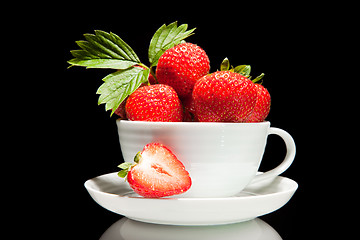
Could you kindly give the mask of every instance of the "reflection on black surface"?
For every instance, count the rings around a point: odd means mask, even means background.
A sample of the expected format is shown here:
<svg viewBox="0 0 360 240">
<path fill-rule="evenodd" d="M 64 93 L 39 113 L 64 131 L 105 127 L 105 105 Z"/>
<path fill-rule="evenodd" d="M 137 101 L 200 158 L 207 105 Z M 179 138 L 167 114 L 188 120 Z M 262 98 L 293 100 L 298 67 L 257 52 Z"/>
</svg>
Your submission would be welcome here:
<svg viewBox="0 0 360 240">
<path fill-rule="evenodd" d="M 212 226 L 180 226 L 162 225 L 138 222 L 124 217 L 109 227 L 101 237 L 100 240 L 175 240 L 179 239 L 184 240 L 184 239 L 191 240 L 210 240 L 214 239 L 219 240 L 219 239 L 226 240 L 240 239 L 253 240 L 280 240 L 282 239 L 278 233 L 269 225 L 259 218 L 254 219 L 246 222 L 226 225 Z"/>
</svg>

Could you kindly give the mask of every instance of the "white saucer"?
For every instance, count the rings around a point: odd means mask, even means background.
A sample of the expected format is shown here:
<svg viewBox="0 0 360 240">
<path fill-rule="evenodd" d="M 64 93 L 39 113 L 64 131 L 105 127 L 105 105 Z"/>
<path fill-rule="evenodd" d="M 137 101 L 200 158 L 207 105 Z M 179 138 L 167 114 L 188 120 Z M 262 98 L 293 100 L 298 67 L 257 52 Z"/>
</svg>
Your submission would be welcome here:
<svg viewBox="0 0 360 240">
<path fill-rule="evenodd" d="M 158 199 L 144 198 L 134 193 L 127 183 L 114 172 L 96 177 L 85 182 L 85 186 L 92 198 L 101 206 L 111 211 L 134 220 L 151 223 L 173 225 L 215 225 L 235 223 L 249 220 L 272 212 L 282 207 L 288 202 L 295 192 L 298 186 L 296 182 L 288 178 L 282 177 L 278 177 L 252 184 L 247 187 L 241 192 L 231 197 L 225 198 L 162 198 Z"/>
</svg>

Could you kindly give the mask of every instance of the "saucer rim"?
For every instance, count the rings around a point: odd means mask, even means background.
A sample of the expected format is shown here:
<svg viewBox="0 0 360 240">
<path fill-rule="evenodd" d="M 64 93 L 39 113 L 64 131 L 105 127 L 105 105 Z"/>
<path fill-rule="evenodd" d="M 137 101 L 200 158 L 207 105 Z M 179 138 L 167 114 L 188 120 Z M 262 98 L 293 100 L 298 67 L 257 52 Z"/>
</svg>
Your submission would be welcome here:
<svg viewBox="0 0 360 240">
<path fill-rule="evenodd" d="M 207 200 L 205 201 L 224 200 L 237 200 L 240 198 L 246 198 L 243 196 L 235 196 L 243 192 L 247 192 L 246 189 L 256 185 L 262 185 L 266 182 L 271 182 L 277 179 L 283 179 L 293 185 L 292 187 L 284 191 L 278 191 L 271 193 L 258 195 L 246 196 L 247 199 L 252 198 L 268 197 L 274 195 L 295 192 L 298 188 L 298 183 L 290 178 L 282 176 L 278 176 L 271 178 L 265 180 L 257 183 L 250 184 L 244 188 L 244 190 L 232 196 L 226 197 L 189 197 L 179 198 L 175 196 L 174 197 L 156 198 L 148 198 L 140 196 L 136 196 L 136 197 L 119 194 L 101 191 L 95 189 L 90 186 L 90 182 L 97 178 L 104 177 L 108 175 L 116 175 L 118 172 L 113 172 L 111 173 L 103 174 L 93 178 L 87 180 L 84 184 L 85 188 L 89 191 L 90 190 L 98 193 L 99 194 L 106 195 L 115 196 L 123 198 L 135 199 L 152 200 L 157 200 L 164 201 L 162 200 L 194 201 L 202 201 Z M 125 181 L 120 183 L 122 185 L 128 184 Z M 258 174 L 262 174 L 262 172 L 258 172 Z M 129 190 L 134 191 L 130 188 L 129 186 Z"/>
<path fill-rule="evenodd" d="M 279 176 L 251 184 L 245 189 L 250 195 L 225 197 L 217 198 L 154 198 L 134 197 L 101 191 L 94 189 L 97 185 L 101 189 L 110 191 L 114 191 L 114 184 L 120 184 L 119 193 L 123 193 L 127 194 L 133 192 L 128 183 L 117 177 L 116 172 L 106 174 L 87 180 L 84 184 L 88 192 L 95 202 L 107 210 L 134 220 L 149 223 L 182 226 L 205 226 L 229 224 L 247 221 L 270 213 L 276 211 L 286 205 L 293 196 L 299 186 L 295 181 L 286 177 Z M 93 180 L 105 176 L 109 176 L 107 180 L 90 183 Z"/>
</svg>

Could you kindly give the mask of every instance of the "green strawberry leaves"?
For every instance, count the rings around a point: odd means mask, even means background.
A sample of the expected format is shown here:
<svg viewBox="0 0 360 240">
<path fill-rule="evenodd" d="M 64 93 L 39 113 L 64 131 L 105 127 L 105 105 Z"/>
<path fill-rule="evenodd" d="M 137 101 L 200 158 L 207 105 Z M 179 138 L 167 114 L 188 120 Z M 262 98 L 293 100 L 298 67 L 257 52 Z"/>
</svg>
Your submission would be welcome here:
<svg viewBox="0 0 360 240">
<path fill-rule="evenodd" d="M 230 70 L 230 63 L 227 57 L 222 62 L 220 66 L 220 71 L 229 71 L 241 74 L 243 76 L 251 80 L 252 76 L 250 76 L 251 68 L 251 66 L 249 65 L 240 65 L 235 67 L 235 69 L 232 65 Z M 259 81 L 263 78 L 265 74 L 263 73 L 262 73 L 253 80 L 251 81 L 254 83 L 260 82 Z M 262 84 L 263 81 L 262 81 L 258 84 Z"/>
<path fill-rule="evenodd" d="M 228 59 L 229 58 L 225 58 L 222 62 L 220 66 L 220 71 L 228 71 L 230 67 L 230 63 Z"/>
<path fill-rule="evenodd" d="M 177 22 L 173 22 L 167 26 L 165 24 L 160 27 L 155 33 L 151 40 L 149 49 L 148 54 L 150 65 L 151 68 L 157 65 L 159 59 L 164 52 L 169 49 L 177 45 L 183 40 L 193 34 L 194 28 L 190 30 L 186 31 L 188 26 L 187 24 L 183 24 L 177 27 Z"/>
<path fill-rule="evenodd" d="M 142 83 L 146 83 L 148 81 L 148 77 L 150 73 L 150 69 L 143 69 L 139 67 L 131 67 L 131 68 L 120 70 L 114 73 L 108 75 L 103 79 L 104 83 L 97 89 L 97 94 L 101 94 L 98 101 L 98 105 L 105 103 L 105 110 L 112 110 L 111 115 L 115 112 L 118 107 L 125 99 L 128 96 L 136 90 Z"/>
<path fill-rule="evenodd" d="M 121 164 L 118 167 L 122 169 L 122 170 L 118 172 L 118 176 L 122 178 L 125 178 L 126 179 L 128 173 L 134 165 L 134 164 L 129 162 L 125 162 Z"/>
<path fill-rule="evenodd" d="M 183 24 L 177 27 L 177 21 L 166 26 L 165 24 L 157 30 L 151 40 L 148 53 L 150 68 L 142 64 L 140 60 L 132 48 L 117 35 L 111 32 L 109 33 L 95 29 L 95 34 L 83 34 L 86 40 L 76 41 L 80 49 L 70 51 L 74 58 L 68 61 L 70 67 L 75 66 L 80 66 L 88 68 L 103 68 L 119 70 L 103 78 L 104 83 L 97 89 L 97 94 L 100 94 L 98 104 L 105 104 L 105 110 L 112 110 L 111 117 L 121 103 L 143 83 L 147 82 L 151 70 L 154 77 L 153 67 L 156 66 L 161 55 L 168 49 L 178 44 L 187 37 L 193 34 L 195 28 L 187 31 L 188 24 Z"/>
<path fill-rule="evenodd" d="M 120 37 L 113 33 L 107 33 L 103 31 L 95 30 L 95 35 L 91 34 L 84 34 L 84 36 L 87 41 L 76 41 L 77 45 L 82 49 L 80 50 L 72 50 L 71 53 L 75 58 L 67 62 L 73 66 L 81 66 L 89 68 L 102 68 L 121 69 L 125 69 L 140 63 L 140 61 L 138 57 L 129 45 L 124 42 Z"/>
<path fill-rule="evenodd" d="M 134 163 L 129 162 L 125 162 L 117 166 L 122 170 L 118 172 L 118 176 L 125 179 L 126 180 L 127 175 L 129 171 L 130 171 L 132 167 L 136 166 L 136 164 L 138 164 L 142 158 L 141 151 L 140 151 L 135 155 L 134 159 Z"/>
<path fill-rule="evenodd" d="M 234 68 L 234 72 L 238 73 L 248 78 L 249 76 L 250 78 L 251 66 L 249 65 L 240 65 Z"/>
</svg>

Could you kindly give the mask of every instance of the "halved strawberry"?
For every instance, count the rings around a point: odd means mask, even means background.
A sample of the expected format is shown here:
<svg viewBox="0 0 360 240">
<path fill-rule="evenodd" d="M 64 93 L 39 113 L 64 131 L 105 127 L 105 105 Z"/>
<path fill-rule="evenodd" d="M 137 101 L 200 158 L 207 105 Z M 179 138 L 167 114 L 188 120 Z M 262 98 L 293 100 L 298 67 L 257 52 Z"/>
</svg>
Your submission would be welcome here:
<svg viewBox="0 0 360 240">
<path fill-rule="evenodd" d="M 180 194 L 186 192 L 191 186 L 191 179 L 188 172 L 186 171 L 184 166 L 168 148 L 162 144 L 158 143 L 150 143 L 145 146 L 143 150 L 134 157 L 135 164 L 128 163 L 124 163 L 118 166 L 123 169 L 118 175 L 126 178 L 131 188 L 137 193 L 142 196 L 150 198 L 156 198 Z"/>
</svg>

